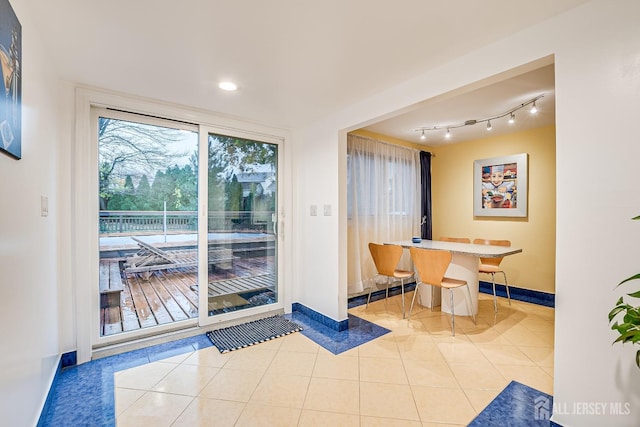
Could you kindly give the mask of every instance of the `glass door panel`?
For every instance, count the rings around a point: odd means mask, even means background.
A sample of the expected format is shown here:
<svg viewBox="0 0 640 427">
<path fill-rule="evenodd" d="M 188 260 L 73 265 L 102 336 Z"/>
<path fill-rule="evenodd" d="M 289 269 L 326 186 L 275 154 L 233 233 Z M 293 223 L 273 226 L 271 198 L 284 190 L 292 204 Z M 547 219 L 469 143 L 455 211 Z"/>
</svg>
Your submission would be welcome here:
<svg viewBox="0 0 640 427">
<path fill-rule="evenodd" d="M 195 126 L 108 110 L 97 110 L 96 115 L 98 135 L 99 209 L 98 227 L 99 235 L 100 339 L 104 342 L 124 339 L 117 336 L 124 333 L 133 338 L 176 328 L 178 324 L 194 325 L 198 316 L 197 271 L 198 193 L 197 180 L 198 134 Z"/>
<path fill-rule="evenodd" d="M 279 303 L 277 264 L 278 242 L 276 233 L 278 196 L 278 144 L 208 132 L 207 140 L 207 209 L 206 214 L 207 230 L 206 255 L 207 269 L 206 279 L 198 282 L 207 284 L 206 299 L 206 323 L 211 323 L 215 318 L 224 319 L 262 311 Z M 199 290 L 203 304 L 204 291 L 201 285 Z"/>
</svg>

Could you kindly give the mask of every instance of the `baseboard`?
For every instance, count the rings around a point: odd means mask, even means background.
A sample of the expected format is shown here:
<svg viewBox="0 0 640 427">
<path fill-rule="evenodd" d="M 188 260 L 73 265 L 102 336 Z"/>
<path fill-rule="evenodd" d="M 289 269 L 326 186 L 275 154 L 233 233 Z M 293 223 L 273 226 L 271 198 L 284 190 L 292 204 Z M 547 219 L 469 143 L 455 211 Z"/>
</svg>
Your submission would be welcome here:
<svg viewBox="0 0 640 427">
<path fill-rule="evenodd" d="M 63 353 L 61 357 L 61 368 L 63 368 L 71 366 L 75 366 L 77 363 L 77 353 L 76 351 L 72 351 L 67 353 Z"/>
<path fill-rule="evenodd" d="M 366 304 L 368 297 L 368 292 L 348 298 L 348 308 L 352 308 Z M 371 301 L 375 301 L 377 300 L 384 299 L 386 294 L 386 289 L 376 291 L 372 292 L 371 297 Z M 393 296 L 401 294 L 402 290 L 400 285 L 392 287 L 389 288 L 389 295 Z M 413 291 L 415 288 L 415 282 L 413 282 L 404 284 L 404 288 L 405 293 Z"/>
<path fill-rule="evenodd" d="M 510 295 L 512 299 L 549 307 L 555 307 L 555 294 L 510 286 Z M 367 303 L 368 293 L 354 296 L 348 299 L 348 308 L 353 308 Z M 493 295 L 492 286 L 491 282 L 479 281 L 479 291 L 483 293 Z M 371 301 L 385 298 L 385 289 L 371 293 Z M 496 284 L 496 295 L 507 298 L 505 285 Z M 399 285 L 394 287 L 389 287 L 389 296 L 401 294 L 401 289 Z M 415 287 L 415 283 L 409 283 L 405 285 L 405 292 L 411 292 Z"/>
<path fill-rule="evenodd" d="M 292 311 L 297 311 L 331 329 L 339 332 L 344 331 L 348 329 L 348 319 L 341 321 L 337 321 L 326 316 L 314 310 L 299 303 L 292 303 Z"/>
<path fill-rule="evenodd" d="M 555 294 L 554 294 L 511 286 L 509 286 L 510 295 L 511 299 L 549 307 L 555 308 Z M 491 282 L 481 281 L 479 283 L 479 290 L 483 293 L 493 295 L 492 284 Z M 507 297 L 506 289 L 505 285 L 500 284 L 496 284 L 496 295 L 502 297 Z"/>
<path fill-rule="evenodd" d="M 37 423 L 37 427 L 46 427 L 46 417 L 50 410 L 53 398 L 52 390 L 54 390 L 62 369 L 66 367 L 77 365 L 77 352 L 75 351 L 62 354 L 59 360 L 55 371 L 43 406 Z"/>
</svg>

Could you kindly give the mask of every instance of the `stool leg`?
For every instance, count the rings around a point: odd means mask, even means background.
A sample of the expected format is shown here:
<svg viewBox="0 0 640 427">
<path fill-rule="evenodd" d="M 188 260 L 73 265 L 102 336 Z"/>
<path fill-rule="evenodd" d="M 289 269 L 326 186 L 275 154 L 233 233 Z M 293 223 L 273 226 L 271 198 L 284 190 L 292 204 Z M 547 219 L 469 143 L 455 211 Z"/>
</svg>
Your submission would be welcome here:
<svg viewBox="0 0 640 427">
<path fill-rule="evenodd" d="M 402 306 L 402 310 L 403 320 L 405 317 L 405 305 L 404 292 L 404 288 L 403 279 L 401 279 L 401 288 Z"/>
<path fill-rule="evenodd" d="M 497 312 L 498 310 L 497 305 L 497 301 L 495 279 L 495 273 L 491 272 L 493 273 L 490 273 L 492 277 L 493 297 L 494 301 L 494 312 Z"/>
<path fill-rule="evenodd" d="M 450 301 L 452 320 L 452 336 L 456 337 L 455 336 L 455 321 L 454 306 L 453 293 L 452 289 L 449 288 L 450 297 Z"/>
<path fill-rule="evenodd" d="M 408 317 L 408 321 L 410 321 L 410 319 L 412 311 L 417 294 L 419 290 L 419 283 L 417 283 L 416 286 L 412 300 Z"/>
<path fill-rule="evenodd" d="M 502 273 L 504 277 L 505 281 L 505 285 L 508 298 L 509 305 L 511 305 L 510 293 L 508 284 L 506 274 L 503 270 Z"/>
</svg>

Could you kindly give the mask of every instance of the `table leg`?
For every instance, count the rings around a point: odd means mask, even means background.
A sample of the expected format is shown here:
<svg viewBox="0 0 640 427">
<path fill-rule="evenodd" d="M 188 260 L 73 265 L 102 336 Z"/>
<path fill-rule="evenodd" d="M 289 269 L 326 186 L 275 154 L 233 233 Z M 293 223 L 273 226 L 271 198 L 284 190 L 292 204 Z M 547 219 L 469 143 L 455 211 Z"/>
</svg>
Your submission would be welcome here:
<svg viewBox="0 0 640 427">
<path fill-rule="evenodd" d="M 454 309 L 455 315 L 467 316 L 478 313 L 478 296 L 479 290 L 478 273 L 479 257 L 470 255 L 454 254 L 452 256 L 452 261 L 445 275 L 447 277 L 466 281 L 469 287 L 472 301 L 469 301 L 469 297 L 467 291 L 464 287 L 453 289 L 454 297 Z M 443 290 L 442 307 L 443 312 L 451 313 L 449 290 Z"/>
<path fill-rule="evenodd" d="M 432 297 L 432 285 L 421 284 L 418 285 L 419 289 L 416 303 L 428 308 L 434 307 L 433 308 L 437 307 L 441 305 L 441 288 L 436 286 L 433 290 L 433 306 L 431 301 Z"/>
</svg>

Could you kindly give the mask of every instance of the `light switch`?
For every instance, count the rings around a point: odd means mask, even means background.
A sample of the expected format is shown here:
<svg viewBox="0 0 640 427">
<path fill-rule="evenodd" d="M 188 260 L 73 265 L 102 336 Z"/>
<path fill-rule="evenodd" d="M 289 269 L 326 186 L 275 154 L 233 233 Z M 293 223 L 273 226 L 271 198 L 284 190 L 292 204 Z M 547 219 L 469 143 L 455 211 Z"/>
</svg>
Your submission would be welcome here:
<svg viewBox="0 0 640 427">
<path fill-rule="evenodd" d="M 327 204 L 325 205 L 324 206 L 324 216 L 331 216 L 332 214 L 332 212 L 331 205 Z"/>
<path fill-rule="evenodd" d="M 48 197 L 44 196 L 41 196 L 41 216 L 43 217 L 47 217 L 48 215 Z"/>
<path fill-rule="evenodd" d="M 310 205 L 310 216 L 317 216 L 317 205 Z"/>
</svg>

